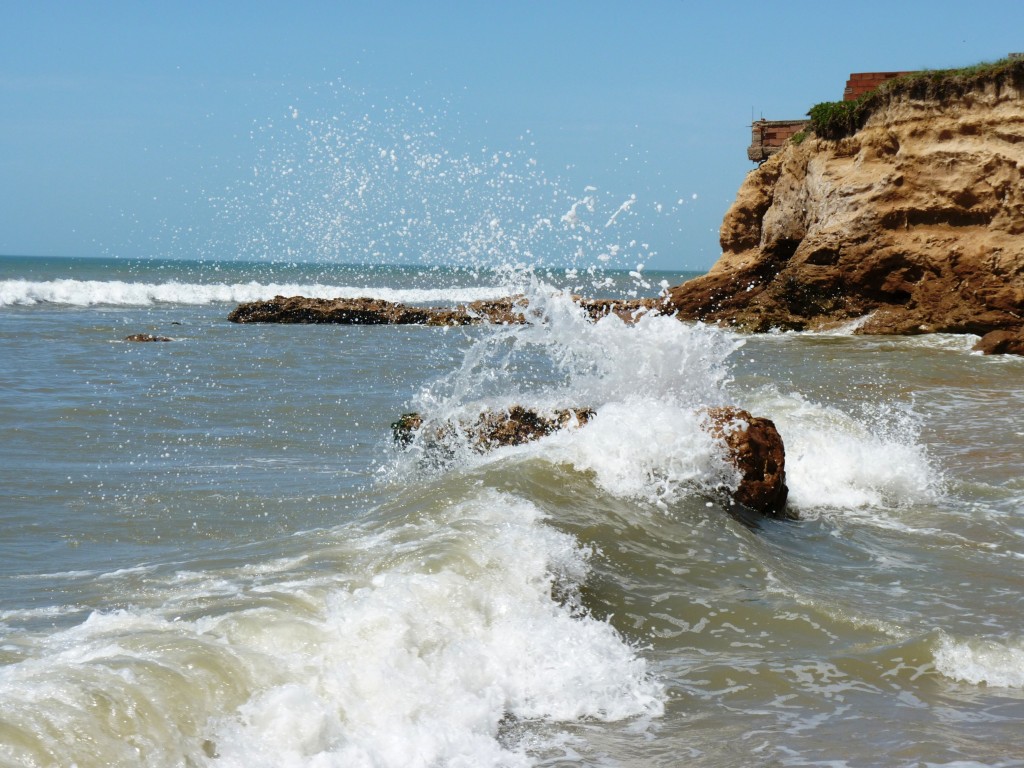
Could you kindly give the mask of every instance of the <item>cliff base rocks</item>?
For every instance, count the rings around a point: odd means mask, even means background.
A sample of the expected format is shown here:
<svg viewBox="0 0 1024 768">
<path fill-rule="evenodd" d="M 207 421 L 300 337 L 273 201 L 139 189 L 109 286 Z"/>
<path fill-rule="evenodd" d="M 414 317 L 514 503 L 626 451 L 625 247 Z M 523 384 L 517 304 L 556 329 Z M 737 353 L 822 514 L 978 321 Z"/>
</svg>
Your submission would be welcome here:
<svg viewBox="0 0 1024 768">
<path fill-rule="evenodd" d="M 1013 331 L 1003 330 L 997 330 L 986 334 L 974 345 L 974 350 L 982 352 L 987 355 L 998 354 L 1007 354 L 1024 355 L 1024 330 Z"/>
</svg>

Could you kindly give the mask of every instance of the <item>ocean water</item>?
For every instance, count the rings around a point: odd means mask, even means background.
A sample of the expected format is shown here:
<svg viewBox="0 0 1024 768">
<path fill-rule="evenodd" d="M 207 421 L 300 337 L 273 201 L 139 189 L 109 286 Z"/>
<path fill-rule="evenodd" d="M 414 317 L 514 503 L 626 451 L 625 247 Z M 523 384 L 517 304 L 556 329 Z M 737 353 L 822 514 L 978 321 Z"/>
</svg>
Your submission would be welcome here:
<svg viewBox="0 0 1024 768">
<path fill-rule="evenodd" d="M 972 354 L 973 337 L 878 338 L 839 333 L 744 336 L 663 317 L 589 322 L 564 294 L 653 293 L 686 275 L 198 262 L 2 258 L 0 273 L 0 765 L 5 766 L 973 766 L 1024 766 L 1024 360 Z M 506 295 L 513 290 L 530 294 L 543 319 L 524 326 L 459 328 L 234 325 L 224 319 L 236 303 L 281 293 L 445 303 Z M 801 520 L 751 523 L 731 514 L 717 487 L 734 479 L 719 447 L 698 427 L 702 406 L 736 404 L 776 422 L 786 444 L 790 502 Z M 590 406 L 598 413 L 590 423 L 527 445 L 484 453 L 421 443 L 396 447 L 389 424 L 410 409 L 442 423 L 517 403 L 538 408 Z M 133 332 L 170 336 L 171 343 L 126 343 Z"/>
</svg>

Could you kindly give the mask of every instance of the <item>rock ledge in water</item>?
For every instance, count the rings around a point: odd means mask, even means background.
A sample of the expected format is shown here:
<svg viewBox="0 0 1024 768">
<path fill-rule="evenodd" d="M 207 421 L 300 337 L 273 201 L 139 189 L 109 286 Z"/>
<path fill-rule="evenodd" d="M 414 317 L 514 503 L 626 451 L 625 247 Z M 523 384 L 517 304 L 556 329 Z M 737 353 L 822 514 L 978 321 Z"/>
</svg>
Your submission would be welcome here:
<svg viewBox="0 0 1024 768">
<path fill-rule="evenodd" d="M 270 300 L 241 303 L 228 316 L 228 321 L 239 323 L 390 325 L 461 326 L 488 323 L 503 325 L 525 324 L 528 302 L 524 296 L 514 296 L 491 300 L 481 300 L 453 307 L 439 307 L 417 306 L 370 298 L 337 298 L 331 299 L 277 296 Z M 664 302 L 659 299 L 620 300 L 612 299 L 589 299 L 573 295 L 573 299 L 594 321 L 613 313 L 627 322 L 633 322 L 641 313 L 651 310 L 662 311 Z"/>
<path fill-rule="evenodd" d="M 974 345 L 973 349 L 982 352 L 986 355 L 1009 354 L 1024 355 L 1024 329 L 1014 330 L 998 330 L 987 333 Z"/>
<path fill-rule="evenodd" d="M 469 304 L 447 308 L 415 306 L 370 298 L 343 298 L 329 299 L 275 296 L 272 300 L 243 303 L 229 314 L 228 320 L 237 323 L 334 324 L 357 325 L 394 325 L 461 326 L 489 322 L 501 324 L 516 324 L 524 322 L 521 309 L 523 301 L 519 296 L 491 301 L 476 301 Z"/>
<path fill-rule="evenodd" d="M 764 418 L 754 417 L 747 411 L 732 407 L 706 408 L 705 430 L 725 445 L 730 460 L 742 476 L 738 486 L 731 494 L 732 501 L 740 506 L 768 516 L 793 519 L 797 516 L 786 509 L 788 490 L 785 481 L 785 457 L 783 441 L 772 421 Z M 588 408 L 561 409 L 545 414 L 515 404 L 505 411 L 488 411 L 481 414 L 476 421 L 459 427 L 471 440 L 472 447 L 481 452 L 504 446 L 518 445 L 539 439 L 560 429 L 585 425 L 596 413 Z M 391 425 L 396 442 L 408 446 L 425 421 L 419 413 L 407 413 Z M 441 443 L 455 434 L 455 427 L 450 424 L 438 428 L 434 437 Z"/>
<path fill-rule="evenodd" d="M 481 414 L 476 421 L 459 427 L 472 438 L 471 447 L 481 452 L 504 446 L 519 445 L 539 439 L 558 430 L 571 426 L 582 426 L 594 416 L 594 410 L 583 408 L 559 409 L 546 414 L 514 404 L 506 411 L 487 411 Z M 405 445 L 411 443 L 415 434 L 423 425 L 423 420 L 419 413 L 407 413 L 391 425 L 395 441 Z M 435 438 L 442 441 L 455 431 L 450 424 L 439 428 Z"/>
</svg>

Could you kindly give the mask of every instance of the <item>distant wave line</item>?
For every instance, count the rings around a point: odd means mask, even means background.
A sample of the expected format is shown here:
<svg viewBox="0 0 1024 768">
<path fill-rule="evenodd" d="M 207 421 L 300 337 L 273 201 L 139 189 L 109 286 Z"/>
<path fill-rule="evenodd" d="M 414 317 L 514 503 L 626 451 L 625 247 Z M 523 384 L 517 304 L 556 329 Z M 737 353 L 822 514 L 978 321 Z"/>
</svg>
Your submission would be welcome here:
<svg viewBox="0 0 1024 768">
<path fill-rule="evenodd" d="M 177 282 L 149 283 L 63 279 L 47 281 L 32 281 L 16 279 L 0 281 L 0 307 L 51 304 L 82 307 L 91 306 L 150 306 L 160 304 L 200 305 L 268 300 L 278 295 L 317 298 L 373 298 L 413 304 L 430 302 L 455 303 L 497 298 L 509 294 L 509 288 L 496 286 L 415 288 L 392 288 L 384 286 L 342 286 L 319 284 L 277 283 L 265 284 L 256 282 L 204 284 Z"/>
</svg>

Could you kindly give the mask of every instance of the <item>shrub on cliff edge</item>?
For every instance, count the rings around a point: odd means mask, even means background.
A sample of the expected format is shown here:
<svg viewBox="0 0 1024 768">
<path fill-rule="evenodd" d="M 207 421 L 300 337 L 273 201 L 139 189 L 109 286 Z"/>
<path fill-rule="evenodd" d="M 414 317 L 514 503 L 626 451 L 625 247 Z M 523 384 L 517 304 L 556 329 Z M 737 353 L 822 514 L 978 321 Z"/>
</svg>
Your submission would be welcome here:
<svg viewBox="0 0 1024 768">
<path fill-rule="evenodd" d="M 863 108 L 863 98 L 852 101 L 824 102 L 813 106 L 808 113 L 810 120 L 810 127 L 818 137 L 833 140 L 840 139 L 853 134 L 861 127 L 868 116 Z"/>
</svg>

